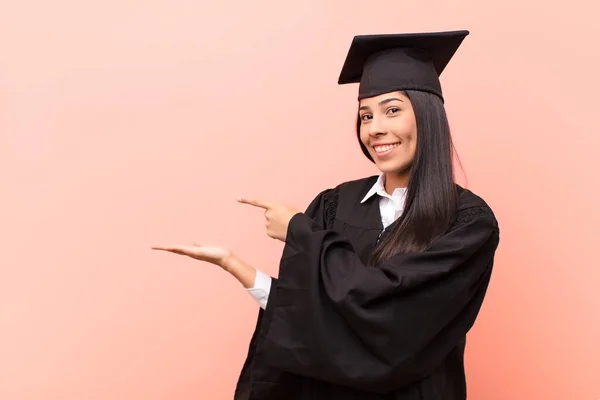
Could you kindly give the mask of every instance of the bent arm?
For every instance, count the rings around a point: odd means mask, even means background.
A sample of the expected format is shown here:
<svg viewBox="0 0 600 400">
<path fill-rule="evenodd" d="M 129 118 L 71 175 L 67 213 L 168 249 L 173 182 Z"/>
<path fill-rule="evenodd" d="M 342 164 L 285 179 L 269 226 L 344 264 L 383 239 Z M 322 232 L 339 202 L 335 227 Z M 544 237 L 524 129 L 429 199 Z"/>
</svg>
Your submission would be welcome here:
<svg viewBox="0 0 600 400">
<path fill-rule="evenodd" d="M 266 308 L 272 284 L 278 280 L 249 265 L 239 258 L 234 256 L 227 264 L 226 270 L 232 274 L 244 287 L 250 295 L 260 306 L 264 310 Z M 318 195 L 308 206 L 304 214 L 312 218 L 313 222 L 323 220 L 321 213 L 321 203 L 323 195 L 331 190 L 325 190 Z"/>
<path fill-rule="evenodd" d="M 266 308 L 267 301 L 271 287 L 273 278 L 250 265 L 242 259 L 235 255 L 232 255 L 227 261 L 224 266 L 224 269 L 238 280 L 251 296 L 255 299 L 262 309 Z"/>
<path fill-rule="evenodd" d="M 424 252 L 398 255 L 377 268 L 363 264 L 348 242 L 334 231 L 323 229 L 304 214 L 298 214 L 292 219 L 288 236 L 288 256 L 282 259 L 278 283 L 278 295 L 275 299 L 272 322 L 266 337 L 268 360 L 273 366 L 293 373 L 374 392 L 385 393 L 425 376 L 440 364 L 448 352 L 459 343 L 472 326 L 482 304 L 490 277 L 498 236 L 496 221 L 489 212 L 471 213 Z"/>
</svg>

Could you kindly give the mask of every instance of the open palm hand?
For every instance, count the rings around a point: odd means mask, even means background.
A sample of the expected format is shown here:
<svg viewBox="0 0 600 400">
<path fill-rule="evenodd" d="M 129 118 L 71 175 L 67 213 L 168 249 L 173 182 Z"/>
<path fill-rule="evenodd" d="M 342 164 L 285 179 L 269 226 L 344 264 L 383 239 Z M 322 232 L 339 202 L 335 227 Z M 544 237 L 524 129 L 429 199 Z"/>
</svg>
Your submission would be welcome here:
<svg viewBox="0 0 600 400">
<path fill-rule="evenodd" d="M 184 255 L 198 260 L 208 262 L 223 267 L 231 255 L 231 251 L 223 247 L 202 245 L 193 244 L 191 245 L 180 245 L 158 246 L 153 246 L 152 249 L 170 252 L 175 254 Z"/>
</svg>

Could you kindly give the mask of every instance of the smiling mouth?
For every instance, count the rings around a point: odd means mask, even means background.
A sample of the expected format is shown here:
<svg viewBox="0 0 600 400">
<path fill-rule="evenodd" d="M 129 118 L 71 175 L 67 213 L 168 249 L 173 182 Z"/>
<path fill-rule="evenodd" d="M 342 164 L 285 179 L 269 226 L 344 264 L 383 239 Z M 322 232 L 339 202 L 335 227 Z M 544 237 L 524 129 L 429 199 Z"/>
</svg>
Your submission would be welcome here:
<svg viewBox="0 0 600 400">
<path fill-rule="evenodd" d="M 397 143 L 383 145 L 379 145 L 373 146 L 373 148 L 378 155 L 382 155 L 388 153 L 401 144 L 399 142 Z"/>
</svg>

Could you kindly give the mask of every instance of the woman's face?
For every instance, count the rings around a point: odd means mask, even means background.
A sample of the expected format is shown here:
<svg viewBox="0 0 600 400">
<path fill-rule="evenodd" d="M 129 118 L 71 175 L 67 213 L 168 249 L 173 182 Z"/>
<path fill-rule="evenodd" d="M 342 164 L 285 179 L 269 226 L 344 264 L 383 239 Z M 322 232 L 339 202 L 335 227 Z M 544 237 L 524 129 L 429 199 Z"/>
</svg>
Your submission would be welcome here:
<svg viewBox="0 0 600 400">
<path fill-rule="evenodd" d="M 361 122 L 359 132 L 361 141 L 368 151 L 379 169 L 385 173 L 405 173 L 409 171 L 415 157 L 417 136 L 416 118 L 409 97 L 399 92 L 392 92 L 361 100 L 359 104 L 359 117 Z"/>
</svg>

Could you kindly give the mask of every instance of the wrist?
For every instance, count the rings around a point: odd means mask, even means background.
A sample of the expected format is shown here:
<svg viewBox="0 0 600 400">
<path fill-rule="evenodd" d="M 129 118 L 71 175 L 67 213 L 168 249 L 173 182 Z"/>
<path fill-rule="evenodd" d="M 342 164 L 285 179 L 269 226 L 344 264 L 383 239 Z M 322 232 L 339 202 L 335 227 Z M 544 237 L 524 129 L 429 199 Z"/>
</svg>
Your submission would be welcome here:
<svg viewBox="0 0 600 400">
<path fill-rule="evenodd" d="M 234 268 L 235 270 L 235 266 L 239 264 L 239 260 L 235 254 L 231 253 L 221 261 L 220 265 L 224 271 L 231 273 Z"/>
<path fill-rule="evenodd" d="M 253 287 L 255 282 L 257 271 L 255 268 L 245 262 L 235 254 L 231 254 L 225 259 L 224 259 L 221 265 L 222 269 L 227 272 L 238 280 L 245 288 L 249 288 Z"/>
</svg>

